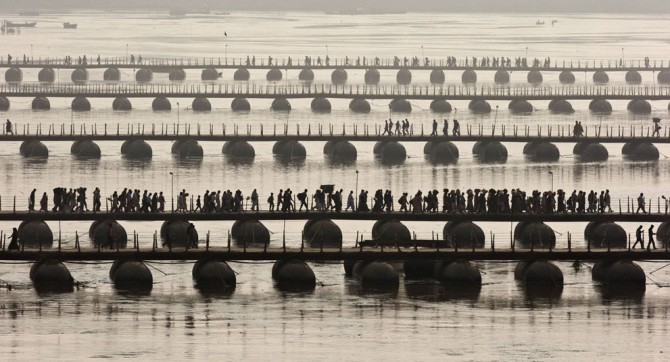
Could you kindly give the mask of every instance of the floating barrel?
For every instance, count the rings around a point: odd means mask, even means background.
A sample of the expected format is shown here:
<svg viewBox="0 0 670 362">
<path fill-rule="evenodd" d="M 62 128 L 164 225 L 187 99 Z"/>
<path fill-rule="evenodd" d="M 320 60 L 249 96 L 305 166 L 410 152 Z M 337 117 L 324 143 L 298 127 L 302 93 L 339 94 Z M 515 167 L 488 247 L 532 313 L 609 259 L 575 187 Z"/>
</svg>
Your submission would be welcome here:
<svg viewBox="0 0 670 362">
<path fill-rule="evenodd" d="M 193 100 L 192 105 L 192 107 L 193 111 L 200 112 L 207 112 L 211 111 L 212 107 L 210 102 L 207 98 L 203 97 L 197 97 Z"/>
<path fill-rule="evenodd" d="M 527 82 L 533 84 L 539 84 L 543 82 L 543 77 L 541 72 L 537 70 L 530 70 L 527 76 Z"/>
<path fill-rule="evenodd" d="M 213 260 L 198 260 L 194 265 L 192 271 L 192 277 L 198 288 L 213 289 L 234 289 L 236 286 L 236 276 L 234 271 L 225 261 Z"/>
<path fill-rule="evenodd" d="M 658 160 L 660 154 L 656 146 L 651 143 L 645 142 L 636 143 L 625 143 L 622 149 L 622 154 L 627 158 L 631 160 L 638 161 L 653 161 Z"/>
<path fill-rule="evenodd" d="M 202 147 L 196 140 L 190 139 L 182 142 L 179 147 L 177 153 L 181 159 L 188 158 L 202 158 L 204 154 Z"/>
<path fill-rule="evenodd" d="M 89 229 L 89 237 L 94 244 L 103 247 L 109 246 L 110 244 L 109 235 L 112 239 L 112 248 L 126 248 L 128 240 L 127 233 L 124 227 L 119 224 L 116 220 L 110 219 L 106 219 L 104 220 L 98 220 L 92 223 Z"/>
<path fill-rule="evenodd" d="M 250 72 L 245 68 L 240 68 L 235 71 L 233 78 L 236 81 L 248 81 L 250 78 Z"/>
<path fill-rule="evenodd" d="M 407 157 L 407 153 L 405 147 L 401 144 L 395 141 L 391 141 L 385 143 L 381 151 L 380 155 L 383 162 L 391 163 L 395 163 L 404 162 Z"/>
<path fill-rule="evenodd" d="M 171 109 L 171 105 L 170 101 L 166 97 L 160 96 L 156 98 L 155 98 L 152 103 L 152 109 L 155 111 L 170 111 Z"/>
<path fill-rule="evenodd" d="M 561 84 L 571 84 L 575 83 L 576 79 L 574 75 L 571 71 L 567 70 L 563 70 L 559 75 L 559 80 Z"/>
<path fill-rule="evenodd" d="M 396 80 L 398 84 L 403 85 L 407 85 L 411 83 L 412 79 L 412 75 L 410 70 L 405 68 L 398 70 L 396 77 Z"/>
<path fill-rule="evenodd" d="M 474 286 L 481 285 L 482 280 L 480 271 L 475 265 L 468 261 L 464 260 L 457 260 L 453 261 L 443 261 L 435 263 L 433 277 L 443 284 L 450 285 L 463 285 Z"/>
<path fill-rule="evenodd" d="M 363 288 L 397 288 L 399 284 L 399 275 L 392 265 L 386 262 L 380 262 L 374 261 L 370 262 L 366 261 L 359 261 L 354 266 L 352 273 L 353 277 L 358 280 Z"/>
<path fill-rule="evenodd" d="M 608 83 L 609 81 L 609 77 L 607 73 L 605 71 L 599 70 L 600 71 L 596 71 L 593 75 L 593 81 L 596 83 Z"/>
<path fill-rule="evenodd" d="M 406 280 L 411 279 L 421 279 L 433 277 L 435 268 L 436 262 L 431 260 L 410 260 L 408 261 L 404 261 L 403 266 L 405 277 Z"/>
<path fill-rule="evenodd" d="M 54 259 L 46 259 L 35 262 L 31 267 L 29 275 L 36 289 L 50 291 L 71 291 L 74 286 L 74 280 L 66 266 L 59 261 Z"/>
<path fill-rule="evenodd" d="M 313 290 L 316 285 L 316 278 L 314 273 L 310 267 L 302 260 L 279 260 L 274 263 L 272 270 L 272 277 L 275 282 L 277 287 L 284 290 Z"/>
<path fill-rule="evenodd" d="M 169 72 L 168 79 L 171 81 L 184 81 L 186 78 L 186 74 L 184 70 L 182 69 L 174 69 Z"/>
<path fill-rule="evenodd" d="M 509 103 L 508 108 L 512 113 L 531 113 L 535 110 L 534 109 L 531 103 L 526 100 L 522 100 L 518 99 L 520 100 L 513 100 Z"/>
<path fill-rule="evenodd" d="M 514 229 L 514 239 L 519 248 L 534 249 L 547 249 L 554 248 L 556 244 L 556 237 L 553 229 L 542 222 L 519 222 Z"/>
<path fill-rule="evenodd" d="M 383 147 L 390 141 L 378 141 L 374 144 L 373 149 L 373 154 L 376 155 L 381 155 L 381 154 Z"/>
<path fill-rule="evenodd" d="M 23 79 L 23 74 L 20 68 L 17 68 L 13 67 L 8 69 L 5 73 L 5 81 L 9 83 L 10 82 L 21 82 Z"/>
<path fill-rule="evenodd" d="M 392 112 L 409 113 L 412 111 L 412 107 L 410 102 L 406 99 L 398 98 L 399 99 L 394 99 L 389 103 L 389 107 Z"/>
<path fill-rule="evenodd" d="M 151 289 L 153 284 L 153 277 L 151 272 L 144 262 L 138 260 L 132 261 L 125 261 L 117 260 L 111 266 L 109 274 L 110 278 L 114 283 L 115 287 L 121 289 Z"/>
<path fill-rule="evenodd" d="M 554 264 L 548 261 L 540 260 L 536 261 L 526 261 L 518 262 L 515 268 L 515 279 L 520 281 L 527 285 L 536 285 L 562 287 L 564 282 L 563 274 L 559 268 Z"/>
<path fill-rule="evenodd" d="M 485 235 L 482 228 L 470 221 L 450 221 L 443 227 L 443 238 L 447 243 L 449 247 L 455 247 L 468 249 L 477 248 L 483 248 L 485 244 Z"/>
<path fill-rule="evenodd" d="M 75 141 L 71 147 L 71 154 L 77 157 L 82 158 L 90 158 L 99 159 L 101 156 L 101 150 L 97 144 L 90 140 L 82 140 L 78 141 Z"/>
<path fill-rule="evenodd" d="M 625 81 L 630 84 L 639 84 L 642 82 L 642 78 L 639 72 L 634 70 L 631 70 L 626 73 L 625 77 Z"/>
<path fill-rule="evenodd" d="M 231 109 L 234 111 L 250 111 L 250 105 L 249 101 L 245 98 L 236 98 L 232 100 L 231 105 Z"/>
<path fill-rule="evenodd" d="M 592 279 L 612 287 L 621 287 L 646 288 L 646 277 L 644 272 L 640 266 L 629 260 L 622 260 L 618 261 L 606 261 L 596 262 L 592 269 Z"/>
<path fill-rule="evenodd" d="M 670 82 L 670 71 L 666 70 L 665 71 L 661 71 L 657 76 L 657 79 L 659 83 L 664 84 L 669 84 Z"/>
<path fill-rule="evenodd" d="M 9 110 L 10 106 L 10 102 L 8 98 L 4 96 L 0 96 L 0 111 L 5 111 Z"/>
<path fill-rule="evenodd" d="M 661 223 L 657 229 L 657 238 L 660 243 L 660 248 L 665 248 L 666 244 L 670 245 L 670 222 L 665 221 Z"/>
<path fill-rule="evenodd" d="M 339 226 L 329 219 L 311 219 L 304 224 L 302 237 L 304 242 L 309 246 L 314 248 L 318 248 L 322 246 L 325 248 L 338 248 L 342 246 L 342 232 Z"/>
<path fill-rule="evenodd" d="M 337 68 L 332 72 L 331 77 L 331 82 L 336 85 L 341 85 L 346 83 L 347 81 L 348 76 L 346 70 L 342 68 Z"/>
<path fill-rule="evenodd" d="M 627 108 L 629 111 L 635 114 L 651 114 L 652 111 L 651 104 L 647 101 L 643 99 L 634 99 L 629 102 Z"/>
<path fill-rule="evenodd" d="M 257 220 L 236 220 L 231 229 L 231 236 L 234 241 L 241 245 L 245 244 L 248 245 L 266 245 L 270 243 L 270 233 L 266 226 Z"/>
<path fill-rule="evenodd" d="M 112 109 L 116 111 L 128 111 L 132 110 L 132 106 L 131 102 L 125 97 L 121 96 L 115 98 L 112 104 Z"/>
<path fill-rule="evenodd" d="M 349 109 L 354 112 L 357 113 L 368 113 L 371 111 L 371 107 L 368 101 L 362 98 L 355 98 L 350 102 L 349 107 Z"/>
<path fill-rule="evenodd" d="M 366 70 L 364 77 L 365 84 L 370 85 L 377 85 L 380 81 L 380 74 L 378 70 L 374 68 L 373 68 Z"/>
<path fill-rule="evenodd" d="M 469 102 L 468 108 L 474 113 L 478 113 L 481 114 L 486 113 L 490 113 L 491 111 L 491 107 L 489 103 L 485 100 L 483 99 L 474 99 Z"/>
<path fill-rule="evenodd" d="M 300 142 L 293 140 L 288 141 L 278 141 L 274 144 L 273 149 L 273 154 L 283 157 L 288 158 L 306 158 L 306 151 L 304 146 Z"/>
<path fill-rule="evenodd" d="M 575 112 L 570 102 L 564 99 L 556 99 L 551 101 L 550 102 L 548 106 L 548 107 L 551 112 L 561 114 L 570 114 Z"/>
<path fill-rule="evenodd" d="M 88 77 L 89 77 L 87 69 L 83 68 L 77 68 L 72 72 L 71 77 L 72 82 L 77 83 L 82 83 L 88 81 Z"/>
<path fill-rule="evenodd" d="M 598 248 L 602 249 L 611 248 L 628 248 L 628 239 L 626 231 L 619 225 L 613 222 L 590 222 L 585 229 L 585 238 L 589 243 L 591 248 Z"/>
<path fill-rule="evenodd" d="M 430 74 L 430 83 L 433 84 L 444 84 L 446 80 L 445 72 L 441 69 L 433 69 Z"/>
<path fill-rule="evenodd" d="M 79 97 L 74 98 L 71 104 L 71 107 L 73 111 L 90 111 L 91 107 L 90 103 L 87 98 L 82 96 L 77 96 Z"/>
<path fill-rule="evenodd" d="M 308 68 L 303 68 L 300 72 L 298 78 L 301 81 L 311 82 L 313 81 L 315 77 L 314 74 L 312 70 Z"/>
<path fill-rule="evenodd" d="M 267 72 L 266 76 L 266 80 L 272 82 L 281 81 L 283 77 L 281 70 L 274 68 L 276 69 L 271 69 Z"/>
<path fill-rule="evenodd" d="M 18 230 L 18 239 L 19 243 L 27 248 L 39 248 L 40 246 L 43 248 L 52 248 L 54 240 L 52 231 L 44 221 L 38 220 L 27 220 L 20 223 Z"/>
<path fill-rule="evenodd" d="M 37 157 L 44 158 L 48 157 L 49 153 L 48 149 L 41 141 L 37 140 L 27 140 L 23 141 L 20 147 L 20 152 L 22 156 L 27 157 Z"/>
<path fill-rule="evenodd" d="M 411 240 L 411 235 L 406 226 L 399 221 L 394 219 L 382 219 L 375 222 L 372 229 L 372 239 L 381 242 L 386 242 L 391 243 L 396 241 L 401 242 L 407 242 Z"/>
<path fill-rule="evenodd" d="M 452 107 L 450 103 L 446 100 L 442 99 L 436 99 L 431 102 L 430 107 L 431 110 L 436 113 L 449 113 L 452 111 Z"/>
<path fill-rule="evenodd" d="M 462 74 L 462 83 L 469 84 L 476 83 L 477 81 L 477 75 L 475 71 L 468 69 L 469 70 L 465 70 Z"/>
<path fill-rule="evenodd" d="M 271 110 L 276 111 L 290 111 L 291 109 L 291 105 L 289 101 L 285 98 L 278 98 L 274 99 L 271 105 Z"/>
<path fill-rule="evenodd" d="M 31 108 L 34 110 L 49 110 L 50 108 L 50 101 L 45 97 L 44 97 L 39 96 L 34 98 L 31 104 Z"/>
<path fill-rule="evenodd" d="M 104 81 L 120 81 L 121 77 L 121 74 L 118 68 L 113 67 L 105 70 L 104 74 L 103 72 L 103 77 Z"/>
<path fill-rule="evenodd" d="M 440 164 L 452 164 L 458 161 L 459 157 L 459 151 L 456 145 L 449 141 L 442 141 L 431 145 L 429 154 L 431 161 Z M 424 153 L 425 153 L 428 142 L 424 148 Z"/>
<path fill-rule="evenodd" d="M 153 73 L 150 69 L 146 68 L 142 68 L 136 72 L 135 77 L 137 82 L 151 82 L 153 78 Z"/>
<path fill-rule="evenodd" d="M 312 111 L 322 113 L 329 113 L 331 110 L 331 105 L 330 101 L 326 98 L 321 97 L 317 97 L 313 99 L 311 103 L 311 107 Z"/>
<path fill-rule="evenodd" d="M 477 141 L 473 147 L 472 153 L 477 156 L 481 162 L 504 162 L 507 160 L 508 154 L 506 147 L 498 141 Z"/>
<path fill-rule="evenodd" d="M 190 228 L 191 222 L 184 220 L 166 220 L 162 225 L 160 229 L 160 237 L 163 242 L 163 245 L 174 247 L 184 247 L 188 245 L 197 245 L 198 237 L 197 231 L 194 227 Z"/>
<path fill-rule="evenodd" d="M 552 143 L 546 142 L 529 142 L 524 146 L 523 153 L 528 156 L 532 161 L 537 162 L 550 162 L 557 161 L 560 157 L 560 152 L 556 145 Z"/>
<path fill-rule="evenodd" d="M 324 154 L 326 154 L 336 161 L 355 161 L 357 158 L 357 150 L 354 145 L 347 141 L 338 141 L 328 145 L 324 145 Z M 328 147 L 328 149 L 325 148 Z"/>
<path fill-rule="evenodd" d="M 52 68 L 42 68 L 38 74 L 38 80 L 39 82 L 52 83 L 55 81 L 56 74 Z"/>
<path fill-rule="evenodd" d="M 595 99 L 590 102 L 589 107 L 590 111 L 598 113 L 611 114 L 612 110 L 612 106 L 611 105 L 607 100 L 601 98 L 599 99 Z"/>
<path fill-rule="evenodd" d="M 201 80 L 204 81 L 215 81 L 219 79 L 220 75 L 218 71 L 216 69 L 212 68 L 207 68 L 201 71 Z"/>
<path fill-rule="evenodd" d="M 332 153 L 333 147 L 337 141 L 335 141 L 329 140 L 331 141 L 327 141 L 324 145 L 323 151 L 324 155 L 328 155 Z"/>
<path fill-rule="evenodd" d="M 121 147 L 121 153 L 125 158 L 133 160 L 143 160 L 152 158 L 152 148 L 148 143 L 143 140 L 132 139 L 124 141 Z"/>
<path fill-rule="evenodd" d="M 577 155 L 580 161 L 587 162 L 606 161 L 609 155 L 606 147 L 599 143 L 579 142 L 574 146 L 573 150 L 573 154 Z"/>
<path fill-rule="evenodd" d="M 237 141 L 229 141 L 225 142 L 222 148 L 222 153 L 230 157 L 237 158 L 253 159 L 255 156 L 255 150 L 251 144 L 244 140 Z"/>
<path fill-rule="evenodd" d="M 510 82 L 510 74 L 505 70 L 501 69 L 495 72 L 494 79 L 495 83 L 500 84 L 506 84 Z"/>
</svg>

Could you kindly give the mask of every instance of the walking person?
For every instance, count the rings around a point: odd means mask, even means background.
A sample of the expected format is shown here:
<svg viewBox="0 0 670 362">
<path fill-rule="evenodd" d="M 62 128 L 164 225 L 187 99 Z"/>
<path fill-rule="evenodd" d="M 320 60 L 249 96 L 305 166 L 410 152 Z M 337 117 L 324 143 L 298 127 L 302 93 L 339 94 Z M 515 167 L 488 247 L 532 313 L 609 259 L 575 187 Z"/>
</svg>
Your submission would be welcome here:
<svg viewBox="0 0 670 362">
<path fill-rule="evenodd" d="M 448 120 L 446 119 L 444 119 L 443 131 L 443 135 L 446 136 L 448 136 L 449 131 Z"/>
<path fill-rule="evenodd" d="M 459 136 L 461 135 L 460 130 L 460 126 L 459 122 L 455 119 L 453 121 L 453 127 L 452 132 L 453 136 Z"/>
<path fill-rule="evenodd" d="M 653 249 L 656 249 L 654 238 L 654 234 L 655 236 L 656 234 L 654 231 L 654 226 L 653 224 L 649 227 L 648 232 L 648 234 L 647 251 L 651 251 L 651 248 L 653 245 Z"/>
<path fill-rule="evenodd" d="M 13 136 L 13 128 L 12 123 L 8 118 L 6 121 L 6 134 L 12 134 Z"/>
<path fill-rule="evenodd" d="M 636 230 L 636 240 L 632 247 L 632 249 L 635 249 L 639 242 L 641 250 L 642 249 L 644 249 L 643 234 L 643 227 L 641 224 Z"/>
<path fill-rule="evenodd" d="M 16 250 L 20 250 L 20 248 L 18 242 L 18 231 L 16 227 L 14 227 L 12 233 L 10 237 L 10 242 L 8 246 L 8 250 L 11 251 Z"/>
<path fill-rule="evenodd" d="M 345 209 L 345 212 L 349 210 L 351 208 L 352 213 L 354 210 L 355 212 L 355 207 L 354 203 L 355 199 L 354 198 L 353 191 L 350 191 L 350 192 L 347 199 L 347 205 Z"/>
<path fill-rule="evenodd" d="M 35 197 L 36 189 L 33 189 L 29 197 L 29 206 L 28 204 L 29 211 L 34 211 L 35 205 Z"/>
<path fill-rule="evenodd" d="M 269 211 L 272 212 L 274 211 L 274 196 L 272 192 L 271 193 L 269 197 L 268 196 L 267 202 L 269 206 Z"/>
<path fill-rule="evenodd" d="M 438 135 L 437 131 L 438 127 L 438 123 L 437 123 L 436 119 L 434 119 L 432 125 L 432 131 L 430 135 L 432 136 L 436 136 Z"/>
<path fill-rule="evenodd" d="M 642 210 L 645 215 L 647 213 L 645 207 L 645 199 L 642 192 L 639 196 L 637 199 L 638 207 L 636 213 L 636 214 L 639 213 L 640 210 Z"/>
</svg>

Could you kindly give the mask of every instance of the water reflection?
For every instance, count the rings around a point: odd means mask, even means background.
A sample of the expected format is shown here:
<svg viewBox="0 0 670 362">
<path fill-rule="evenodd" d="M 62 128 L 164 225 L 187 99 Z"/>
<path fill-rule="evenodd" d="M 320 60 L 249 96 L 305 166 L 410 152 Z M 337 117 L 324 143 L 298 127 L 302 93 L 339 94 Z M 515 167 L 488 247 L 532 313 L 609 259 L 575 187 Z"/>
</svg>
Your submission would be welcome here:
<svg viewBox="0 0 670 362">
<path fill-rule="evenodd" d="M 254 157 L 240 157 L 232 156 L 225 154 L 224 153 L 224 158 L 228 164 L 235 166 L 252 166 L 254 162 Z"/>
<path fill-rule="evenodd" d="M 385 285 L 364 286 L 358 281 L 352 278 L 346 278 L 345 287 L 346 293 L 355 296 L 372 298 L 377 299 L 389 298 L 396 299 L 398 296 L 399 286 L 394 284 L 395 285 Z"/>
<path fill-rule="evenodd" d="M 278 155 L 274 155 L 275 162 L 280 165 L 286 168 L 291 167 L 295 167 L 299 170 L 303 167 L 305 166 L 305 158 L 295 158 Z"/>
<path fill-rule="evenodd" d="M 633 304 L 642 304 L 645 293 L 645 286 L 638 287 L 630 286 L 616 286 L 612 285 L 594 284 L 594 289 L 600 296 L 604 305 L 607 305 L 615 301 Z"/>
<path fill-rule="evenodd" d="M 199 169 L 201 166 L 203 162 L 203 158 L 201 157 L 187 158 L 182 158 L 178 156 L 174 155 L 176 156 L 173 156 L 174 161 L 177 167 L 181 169 Z"/>
<path fill-rule="evenodd" d="M 125 168 L 128 171 L 147 170 L 151 165 L 151 159 L 133 159 L 122 156 L 121 159 L 122 159 L 121 166 Z"/>
<path fill-rule="evenodd" d="M 405 281 L 405 292 L 408 297 L 429 302 L 464 301 L 476 302 L 479 298 L 481 290 L 481 285 L 443 285 L 438 282 L 426 279 L 413 282 Z"/>
<path fill-rule="evenodd" d="M 561 298 L 563 291 L 563 286 L 543 285 L 525 285 L 521 282 L 517 282 L 518 288 L 528 305 L 535 307 L 551 307 L 557 305 Z"/>
</svg>

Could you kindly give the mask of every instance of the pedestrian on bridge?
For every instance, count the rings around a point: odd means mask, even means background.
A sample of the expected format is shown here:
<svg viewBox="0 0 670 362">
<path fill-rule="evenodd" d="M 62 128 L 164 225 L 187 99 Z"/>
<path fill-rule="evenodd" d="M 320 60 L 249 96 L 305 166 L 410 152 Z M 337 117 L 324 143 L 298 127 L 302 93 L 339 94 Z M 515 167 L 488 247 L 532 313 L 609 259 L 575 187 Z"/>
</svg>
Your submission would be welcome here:
<svg viewBox="0 0 670 362">
<path fill-rule="evenodd" d="M 12 233 L 10 237 L 10 242 L 8 246 L 8 250 L 10 251 L 15 250 L 19 250 L 18 237 L 18 231 L 16 227 L 14 227 Z"/>
<path fill-rule="evenodd" d="M 33 189 L 29 197 L 29 211 L 34 211 L 35 203 L 35 197 L 36 189 Z"/>
<path fill-rule="evenodd" d="M 271 193 L 267 200 L 269 206 L 268 208 L 270 212 L 274 211 L 274 195 L 271 191 Z"/>
<path fill-rule="evenodd" d="M 651 251 L 651 247 L 653 246 L 653 249 L 656 249 L 654 238 L 654 234 L 655 236 L 656 234 L 654 231 L 654 225 L 652 224 L 648 230 L 648 236 L 647 251 Z"/>
<path fill-rule="evenodd" d="M 635 249 L 639 242 L 641 250 L 642 249 L 644 249 L 643 234 L 643 227 L 641 224 L 636 230 L 636 240 L 632 247 L 632 249 Z"/>
<path fill-rule="evenodd" d="M 641 209 L 645 215 L 647 213 L 645 207 L 645 199 L 643 193 L 641 193 L 637 199 L 638 207 L 636 211 L 636 214 L 638 214 Z"/>
<path fill-rule="evenodd" d="M 14 134 L 13 131 L 12 123 L 8 118 L 6 121 L 6 134 Z"/>
<path fill-rule="evenodd" d="M 448 120 L 446 119 L 444 119 L 443 131 L 443 135 L 446 136 L 448 136 L 449 130 L 448 124 Z"/>
<path fill-rule="evenodd" d="M 461 135 L 460 130 L 460 126 L 459 122 L 455 119 L 453 121 L 453 127 L 452 132 L 453 136 L 459 136 Z"/>
<path fill-rule="evenodd" d="M 437 131 L 438 127 L 438 123 L 437 123 L 436 119 L 434 119 L 432 125 L 432 131 L 431 136 L 436 136 L 438 135 Z"/>
</svg>

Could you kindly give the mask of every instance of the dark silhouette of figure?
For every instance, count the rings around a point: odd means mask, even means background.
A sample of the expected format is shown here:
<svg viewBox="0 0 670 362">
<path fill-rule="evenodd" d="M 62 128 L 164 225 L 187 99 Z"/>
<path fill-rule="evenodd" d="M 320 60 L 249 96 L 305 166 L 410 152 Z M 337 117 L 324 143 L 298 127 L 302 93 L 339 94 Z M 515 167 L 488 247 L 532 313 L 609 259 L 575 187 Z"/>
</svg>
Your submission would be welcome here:
<svg viewBox="0 0 670 362">
<path fill-rule="evenodd" d="M 637 199 L 638 207 L 636 211 L 636 215 L 641 209 L 645 215 L 647 213 L 645 207 L 645 199 L 643 195 L 643 193 L 641 193 L 639 197 Z"/>
<path fill-rule="evenodd" d="M 448 120 L 446 119 L 444 119 L 443 131 L 443 135 L 446 136 L 448 136 L 449 127 L 448 126 Z"/>
<path fill-rule="evenodd" d="M 10 242 L 8 246 L 8 250 L 11 251 L 15 250 L 19 250 L 18 237 L 18 232 L 17 228 L 13 228 L 12 234 L 11 234 L 10 238 Z"/>
<path fill-rule="evenodd" d="M 438 127 L 438 123 L 437 123 L 436 119 L 434 119 L 432 125 L 432 131 L 431 136 L 436 136 L 438 135 L 437 131 Z"/>
<path fill-rule="evenodd" d="M 35 197 L 36 189 L 33 189 L 29 197 L 29 206 L 28 204 L 29 211 L 34 211 L 35 203 Z"/>
<path fill-rule="evenodd" d="M 269 211 L 274 211 L 274 195 L 275 194 L 271 193 L 267 200 L 267 202 L 269 206 Z"/>
<path fill-rule="evenodd" d="M 460 126 L 459 122 L 455 119 L 453 121 L 453 127 L 452 132 L 453 136 L 459 136 L 461 135 L 460 130 Z"/>
<path fill-rule="evenodd" d="M 641 250 L 642 249 L 644 249 L 643 234 L 643 227 L 641 224 L 636 230 L 636 240 L 632 247 L 632 249 L 635 249 L 639 242 Z"/>
<path fill-rule="evenodd" d="M 654 231 L 654 226 L 653 224 L 649 227 L 648 232 L 647 252 L 648 251 L 650 251 L 653 245 L 653 249 L 656 249 L 654 238 L 654 234 L 655 236 L 656 234 Z"/>
<path fill-rule="evenodd" d="M 8 118 L 6 121 L 6 133 L 8 134 L 12 134 L 13 136 L 13 128 L 12 123 Z"/>
<path fill-rule="evenodd" d="M 659 132 L 661 128 L 660 123 L 660 118 L 653 118 L 654 130 L 651 136 L 652 137 L 657 136 L 655 137 L 660 137 L 660 133 Z"/>
<path fill-rule="evenodd" d="M 107 242 L 107 246 L 110 248 L 108 249 L 113 249 L 115 244 L 114 235 L 113 225 L 110 221 L 110 223 L 108 223 L 108 227 L 106 232 Z"/>
</svg>

